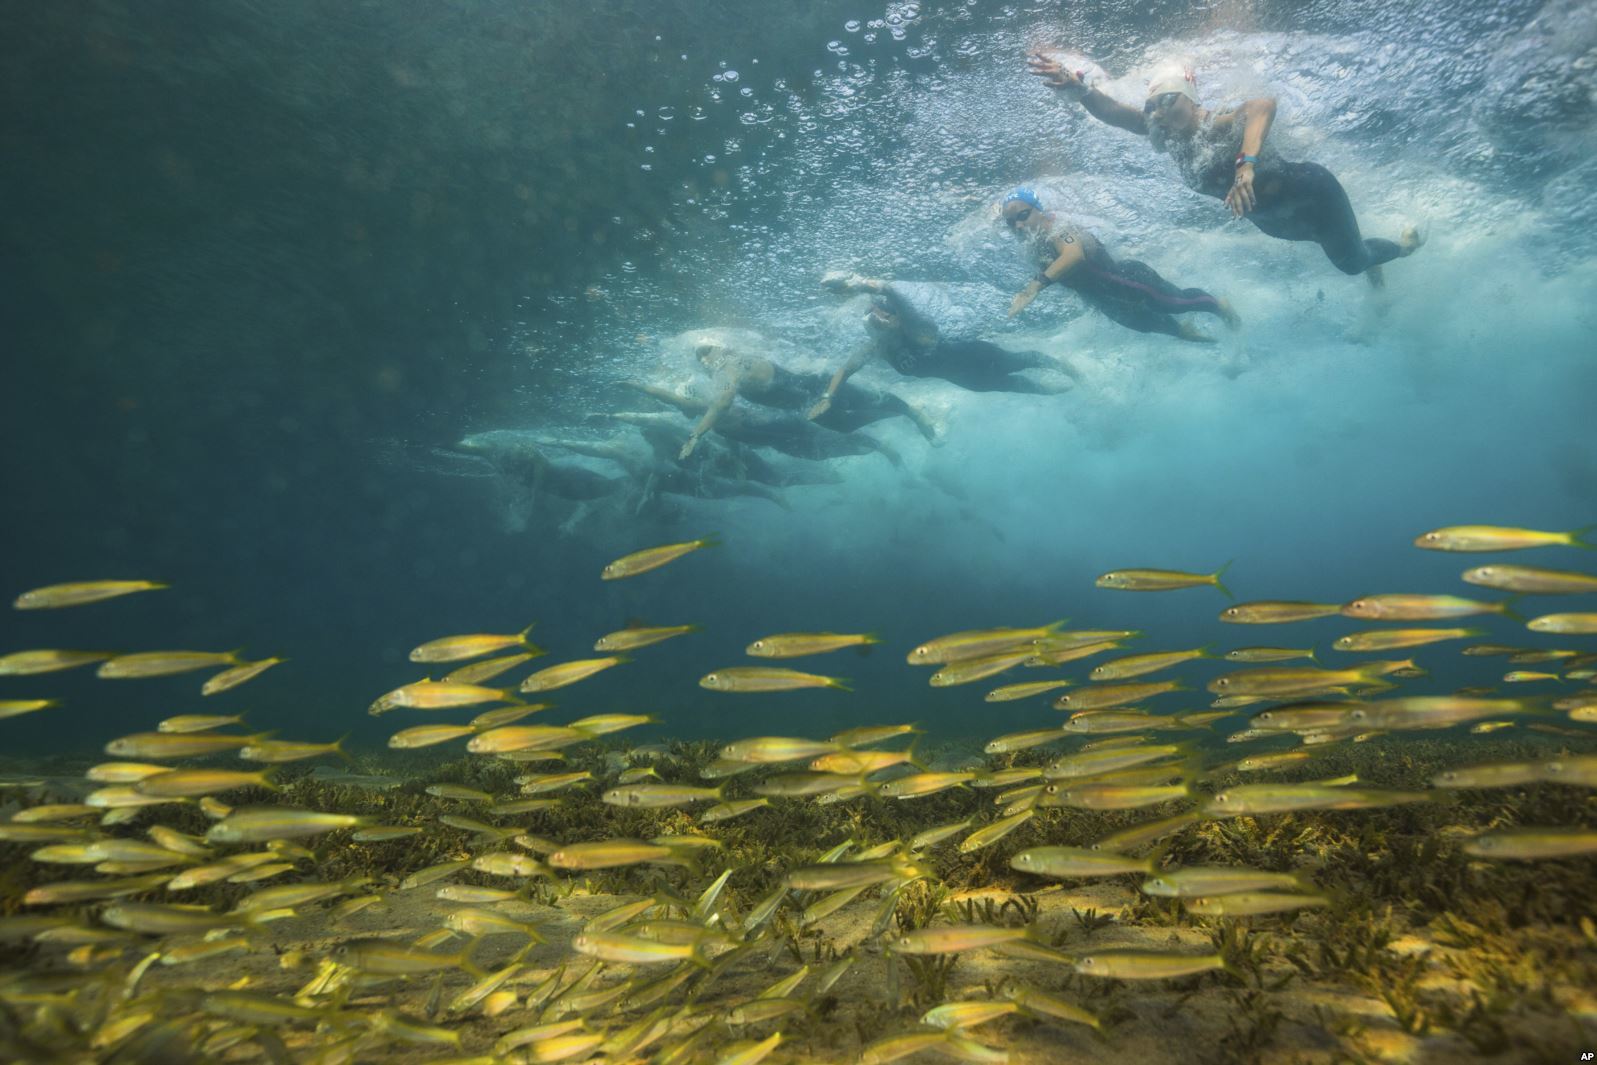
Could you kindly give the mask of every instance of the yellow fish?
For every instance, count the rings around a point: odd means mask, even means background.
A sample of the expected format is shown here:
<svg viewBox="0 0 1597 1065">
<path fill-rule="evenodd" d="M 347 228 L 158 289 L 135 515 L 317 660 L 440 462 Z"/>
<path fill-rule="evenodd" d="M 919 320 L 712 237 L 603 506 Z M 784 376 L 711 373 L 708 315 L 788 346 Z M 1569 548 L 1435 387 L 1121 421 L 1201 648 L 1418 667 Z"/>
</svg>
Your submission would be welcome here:
<svg viewBox="0 0 1597 1065">
<path fill-rule="evenodd" d="M 1415 539 L 1414 545 L 1425 549 L 1458 552 L 1483 552 L 1517 550 L 1545 546 L 1567 546 L 1591 548 L 1597 545 L 1585 539 L 1597 526 L 1590 526 L 1567 532 L 1549 532 L 1518 528 L 1483 525 L 1446 527 L 1426 532 Z"/>
<path fill-rule="evenodd" d="M 98 669 L 96 675 L 104 679 L 137 679 L 170 675 L 217 666 L 236 666 L 242 663 L 235 652 L 163 651 L 159 652 L 144 652 L 117 656 L 103 663 Z"/>
<path fill-rule="evenodd" d="M 1238 604 L 1227 608 L 1220 613 L 1219 618 L 1222 622 L 1248 624 L 1273 624 L 1294 622 L 1332 616 L 1340 613 L 1341 605 L 1300 601 L 1257 601 Z"/>
<path fill-rule="evenodd" d="M 1061 620 L 1045 626 L 1030 628 L 1005 628 L 963 631 L 937 638 L 914 648 L 905 658 L 912 665 L 936 665 L 983 657 L 1010 650 L 1058 635 L 1065 621 Z"/>
<path fill-rule="evenodd" d="M 1118 708 L 1162 694 L 1190 690 L 1179 681 L 1163 681 L 1106 685 L 1078 690 L 1059 697 L 1053 704 L 1056 709 L 1081 710 L 1094 710 Z"/>
<path fill-rule="evenodd" d="M 1597 634 L 1597 611 L 1583 613 L 1566 613 L 1545 615 L 1533 619 L 1527 623 L 1527 628 L 1536 632 L 1566 635 L 1577 634 L 1584 635 Z"/>
<path fill-rule="evenodd" d="M 529 643 L 527 638 L 535 625 L 530 625 L 519 633 L 511 635 L 476 634 L 444 637 L 427 642 L 413 649 L 409 654 L 410 661 L 421 663 L 451 662 L 475 658 L 516 647 L 526 648 L 528 654 L 537 655 L 543 653 L 541 649 Z"/>
<path fill-rule="evenodd" d="M 1383 594 L 1363 597 L 1350 602 L 1340 609 L 1344 616 L 1370 620 L 1402 621 L 1447 619 L 1492 613 L 1514 616 L 1508 601 L 1491 603 L 1444 595 L 1408 594 Z"/>
<path fill-rule="evenodd" d="M 691 541 L 669 544 L 640 551 L 624 556 L 606 565 L 601 573 L 601 580 L 613 580 L 635 576 L 656 569 L 692 552 L 708 547 L 718 545 L 720 541 L 714 536 Z"/>
<path fill-rule="evenodd" d="M 1064 680 L 1032 682 L 1013 684 L 1000 687 L 988 693 L 984 699 L 988 702 L 1001 702 L 1028 698 L 1072 685 L 1072 681 Z"/>
<path fill-rule="evenodd" d="M 21 593 L 13 602 L 14 608 L 19 610 L 64 607 L 87 604 L 143 591 L 165 589 L 167 584 L 143 580 L 103 580 L 99 581 L 65 583 L 43 587 Z"/>
<path fill-rule="evenodd" d="M 1316 661 L 1313 649 L 1296 649 L 1265 647 L 1248 647 L 1235 649 L 1224 654 L 1224 660 L 1248 663 L 1267 663 L 1293 660 L 1299 658 L 1305 658 Z"/>
<path fill-rule="evenodd" d="M 59 705 L 59 700 L 51 699 L 29 699 L 25 700 L 0 700 L 0 719 L 4 719 L 14 717 Z"/>
<path fill-rule="evenodd" d="M 628 628 L 607 634 L 596 642 L 593 649 L 598 652 L 624 652 L 651 645 L 682 635 L 701 631 L 701 627 L 693 624 L 674 626 L 652 627 L 641 626 Z"/>
<path fill-rule="evenodd" d="M 752 642 L 745 650 L 749 656 L 769 658 L 788 658 L 819 654 L 850 647 L 864 648 L 881 642 L 879 636 L 873 633 L 857 634 L 843 634 L 827 632 L 810 634 L 802 633 L 785 633 L 763 637 Z"/>
<path fill-rule="evenodd" d="M 404 708 L 424 710 L 449 709 L 491 702 L 516 702 L 512 692 L 471 684 L 436 682 L 429 679 L 405 685 L 382 696 L 370 705 L 369 714 L 379 715 L 395 708 Z"/>
<path fill-rule="evenodd" d="M 1469 583 L 1522 594 L 1572 594 L 1597 592 L 1597 575 L 1514 565 L 1495 564 L 1469 569 L 1462 574 L 1463 580 Z"/>
<path fill-rule="evenodd" d="M 1351 634 L 1340 637 L 1333 642 L 1333 647 L 1339 651 L 1358 652 L 1380 651 L 1421 646 L 1444 641 L 1476 637 L 1483 634 L 1484 630 L 1468 628 L 1433 629 L 1417 628 L 1380 630 Z"/>
<path fill-rule="evenodd" d="M 1136 591 L 1166 591 L 1206 585 L 1214 586 L 1230 598 L 1235 598 L 1220 580 L 1221 575 L 1230 567 L 1231 561 L 1227 563 L 1211 574 L 1201 574 L 1159 569 L 1125 569 L 1112 571 L 1098 577 L 1095 583 L 1097 587 L 1119 590 Z"/>
<path fill-rule="evenodd" d="M 852 690 L 842 679 L 787 669 L 770 667 L 727 667 L 705 675 L 699 682 L 700 686 L 710 690 L 726 692 L 774 692 L 826 687 L 848 691 Z"/>
<path fill-rule="evenodd" d="M 1089 676 L 1092 681 L 1125 680 L 1155 672 L 1189 661 L 1214 657 L 1208 654 L 1207 648 L 1198 648 L 1193 650 L 1146 653 L 1117 659 L 1101 664 L 1090 671 Z"/>
<path fill-rule="evenodd" d="M 27 675 L 69 669 L 106 660 L 112 656 L 113 652 L 74 651 L 69 650 L 31 650 L 11 653 L 0 657 L 0 675 Z"/>
<path fill-rule="evenodd" d="M 578 682 L 600 672 L 629 661 L 626 656 L 617 655 L 604 658 L 576 660 L 545 668 L 530 675 L 520 684 L 519 689 L 523 693 L 558 689 Z"/>
<path fill-rule="evenodd" d="M 529 652 L 520 652 L 468 664 L 460 667 L 445 675 L 442 682 L 474 685 L 478 685 L 519 666 L 537 656 Z"/>
<path fill-rule="evenodd" d="M 239 686 L 286 660 L 279 657 L 272 657 L 266 659 L 243 663 L 213 676 L 202 685 L 201 694 L 205 696 L 213 695 Z"/>
<path fill-rule="evenodd" d="M 1018 650 L 1012 650 L 975 658 L 963 659 L 946 664 L 929 678 L 929 685 L 938 687 L 955 686 L 983 680 L 1013 668 L 1033 658 L 1035 651 L 1027 645 Z"/>
</svg>

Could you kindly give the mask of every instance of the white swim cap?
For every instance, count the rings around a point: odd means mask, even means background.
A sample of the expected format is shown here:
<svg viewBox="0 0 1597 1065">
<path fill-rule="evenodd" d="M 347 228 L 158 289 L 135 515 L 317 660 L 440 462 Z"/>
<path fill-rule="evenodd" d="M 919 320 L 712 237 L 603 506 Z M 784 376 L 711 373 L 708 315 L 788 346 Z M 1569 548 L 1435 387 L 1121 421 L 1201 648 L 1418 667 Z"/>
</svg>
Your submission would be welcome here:
<svg viewBox="0 0 1597 1065">
<path fill-rule="evenodd" d="M 1185 96 L 1195 104 L 1198 103 L 1195 75 L 1191 68 L 1179 63 L 1173 62 L 1158 67 L 1150 78 L 1147 96 L 1151 98 L 1168 93 L 1179 93 Z"/>
</svg>

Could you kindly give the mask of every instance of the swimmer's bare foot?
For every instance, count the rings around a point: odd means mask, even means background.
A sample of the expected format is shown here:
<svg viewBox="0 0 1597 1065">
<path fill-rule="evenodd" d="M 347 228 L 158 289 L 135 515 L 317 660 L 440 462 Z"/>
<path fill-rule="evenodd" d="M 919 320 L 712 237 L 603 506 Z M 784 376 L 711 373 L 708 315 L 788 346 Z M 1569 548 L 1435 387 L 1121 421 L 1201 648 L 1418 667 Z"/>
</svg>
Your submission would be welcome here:
<svg viewBox="0 0 1597 1065">
<path fill-rule="evenodd" d="M 1220 297 L 1216 302 L 1218 314 L 1230 329 L 1235 330 L 1241 326 L 1241 318 L 1229 301 Z"/>
<path fill-rule="evenodd" d="M 1418 250 L 1425 242 L 1425 237 L 1416 226 L 1408 225 L 1401 231 L 1399 243 L 1401 256 L 1406 257 Z"/>
<path fill-rule="evenodd" d="M 1367 268 L 1364 274 L 1371 288 L 1376 289 L 1385 289 L 1384 273 L 1379 265 Z"/>
<path fill-rule="evenodd" d="M 937 422 L 924 412 L 917 408 L 910 407 L 910 416 L 917 428 L 926 440 L 933 446 L 941 446 L 942 442 Z"/>
<path fill-rule="evenodd" d="M 1204 333 L 1189 321 L 1181 321 L 1178 326 L 1179 330 L 1178 336 L 1182 339 L 1190 342 L 1216 344 L 1215 338 Z"/>
<path fill-rule="evenodd" d="M 834 292 L 847 293 L 864 291 L 873 292 L 879 291 L 883 286 L 882 282 L 865 278 L 853 272 L 834 270 L 823 275 L 820 282 L 822 287 Z"/>
</svg>

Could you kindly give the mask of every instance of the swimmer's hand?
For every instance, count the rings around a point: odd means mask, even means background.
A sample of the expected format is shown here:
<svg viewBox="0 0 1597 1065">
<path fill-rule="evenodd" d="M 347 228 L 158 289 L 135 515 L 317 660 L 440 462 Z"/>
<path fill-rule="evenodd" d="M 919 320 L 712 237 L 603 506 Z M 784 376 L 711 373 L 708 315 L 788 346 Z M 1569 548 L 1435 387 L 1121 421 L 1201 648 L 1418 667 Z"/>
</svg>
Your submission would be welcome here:
<svg viewBox="0 0 1597 1065">
<path fill-rule="evenodd" d="M 1014 297 L 1008 311 L 1008 317 L 1012 318 L 1016 316 L 1032 302 L 1041 290 L 1041 285 L 1034 281 Z"/>
<path fill-rule="evenodd" d="M 1226 197 L 1225 203 L 1233 210 L 1234 216 L 1240 217 L 1257 205 L 1253 188 L 1254 168 L 1252 164 L 1244 162 L 1237 167 L 1233 185 Z"/>
<path fill-rule="evenodd" d="M 685 461 L 692 455 L 695 449 L 699 438 L 695 436 L 690 436 L 679 451 L 678 457 L 679 461 Z"/>
<path fill-rule="evenodd" d="M 809 420 L 814 420 L 822 416 L 828 412 L 831 406 L 832 398 L 830 395 L 825 395 L 810 408 L 806 415 Z"/>
<path fill-rule="evenodd" d="M 1078 74 L 1065 68 L 1056 60 L 1042 53 L 1032 53 L 1027 57 L 1028 73 L 1041 77 L 1049 87 L 1064 90 L 1067 94 L 1077 98 L 1086 94 L 1087 87 Z"/>
</svg>

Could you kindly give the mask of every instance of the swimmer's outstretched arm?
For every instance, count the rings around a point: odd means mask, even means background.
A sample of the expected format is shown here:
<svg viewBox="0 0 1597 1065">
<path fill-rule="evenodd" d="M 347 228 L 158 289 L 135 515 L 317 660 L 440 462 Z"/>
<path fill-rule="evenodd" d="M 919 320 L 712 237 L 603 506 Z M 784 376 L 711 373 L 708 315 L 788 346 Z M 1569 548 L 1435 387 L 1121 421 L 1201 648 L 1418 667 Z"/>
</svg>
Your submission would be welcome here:
<svg viewBox="0 0 1597 1065">
<path fill-rule="evenodd" d="M 1275 98 L 1256 98 L 1248 101 L 1235 111 L 1216 119 L 1217 126 L 1224 119 L 1234 123 L 1239 120 L 1244 123 L 1241 151 L 1232 188 L 1228 193 L 1225 201 L 1238 218 L 1256 206 L 1253 188 L 1254 164 L 1249 160 L 1256 159 L 1272 124 L 1276 111 Z"/>
<path fill-rule="evenodd" d="M 1022 310 L 1046 287 L 1058 281 L 1081 263 L 1085 257 L 1080 242 L 1073 236 L 1067 234 L 1054 238 L 1053 243 L 1058 256 L 1013 299 L 1008 312 L 1009 317 L 1014 317 Z"/>
<path fill-rule="evenodd" d="M 830 408 L 834 396 L 850 376 L 862 368 L 869 357 L 872 349 L 871 343 L 867 342 L 855 350 L 846 363 L 834 373 L 822 397 L 808 411 L 806 417 L 812 420 L 824 415 Z"/>
<path fill-rule="evenodd" d="M 1141 135 L 1147 135 L 1148 131 L 1142 112 L 1115 100 L 1106 94 L 1088 87 L 1078 73 L 1068 70 L 1057 61 L 1041 53 L 1034 53 L 1028 57 L 1028 72 L 1043 78 L 1048 86 L 1058 89 L 1068 97 L 1081 103 L 1087 112 L 1104 123 Z"/>
<path fill-rule="evenodd" d="M 692 455 L 700 438 L 712 430 L 721 417 L 732 405 L 738 395 L 738 382 L 733 378 L 714 399 L 679 451 L 678 459 L 684 461 Z"/>
</svg>

